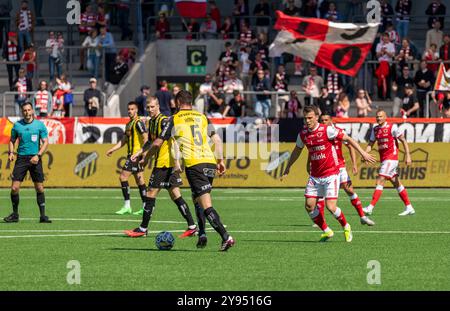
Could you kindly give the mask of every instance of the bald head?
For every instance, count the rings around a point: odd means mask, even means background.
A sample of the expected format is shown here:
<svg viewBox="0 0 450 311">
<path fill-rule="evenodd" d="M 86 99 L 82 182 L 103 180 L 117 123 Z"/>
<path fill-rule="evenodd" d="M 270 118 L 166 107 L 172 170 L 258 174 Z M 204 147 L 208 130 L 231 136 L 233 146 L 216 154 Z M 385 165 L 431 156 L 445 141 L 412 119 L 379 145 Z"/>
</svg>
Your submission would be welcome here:
<svg viewBox="0 0 450 311">
<path fill-rule="evenodd" d="M 376 116 L 376 120 L 377 124 L 382 125 L 386 122 L 386 117 L 387 119 L 386 112 L 383 110 L 381 109 L 377 111 Z"/>
</svg>

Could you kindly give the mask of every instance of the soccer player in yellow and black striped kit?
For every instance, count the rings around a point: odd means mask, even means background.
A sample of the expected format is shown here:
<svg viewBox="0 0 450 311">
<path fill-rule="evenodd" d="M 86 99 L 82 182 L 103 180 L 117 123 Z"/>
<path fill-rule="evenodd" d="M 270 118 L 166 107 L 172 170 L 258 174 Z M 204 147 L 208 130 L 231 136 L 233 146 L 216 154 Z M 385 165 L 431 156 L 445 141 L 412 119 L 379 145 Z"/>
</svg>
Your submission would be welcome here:
<svg viewBox="0 0 450 311">
<path fill-rule="evenodd" d="M 175 96 L 175 101 L 178 111 L 175 115 L 173 115 L 165 125 L 160 135 L 152 144 L 150 151 L 150 155 L 158 152 L 165 142 L 172 139 L 175 141 L 183 158 L 186 169 L 186 174 L 194 199 L 200 206 L 204 210 L 204 214 L 214 229 L 219 233 L 222 238 L 220 251 L 226 251 L 235 244 L 233 237 L 229 235 L 221 221 L 219 215 L 212 205 L 212 201 L 210 193 L 212 189 L 212 185 L 216 172 L 222 174 L 226 171 L 222 153 L 222 141 L 219 135 L 213 129 L 205 115 L 192 109 L 192 95 L 188 91 L 182 90 Z M 145 204 L 145 213 L 151 216 L 154 206 L 150 204 Z M 208 142 L 208 136 L 210 137 L 215 146 L 216 158 Z M 135 153 L 132 158 L 140 155 Z M 199 242 L 202 237 L 200 235 Z"/>
<path fill-rule="evenodd" d="M 179 237 L 182 238 L 195 235 L 197 232 L 197 227 L 194 222 L 188 206 L 181 195 L 180 187 L 182 182 L 179 172 L 174 169 L 176 162 L 172 153 L 173 140 L 168 140 L 163 143 L 158 151 L 153 156 L 153 169 L 150 180 L 145 201 L 143 217 L 140 227 L 130 230 L 124 232 L 131 237 L 138 237 L 146 235 L 152 212 L 156 202 L 156 197 L 162 188 L 167 189 L 173 202 L 176 204 L 181 214 L 188 224 L 188 229 Z M 151 118 L 149 122 L 149 140 L 138 153 L 145 159 L 148 157 L 145 150 L 150 147 L 152 142 L 156 140 L 161 134 L 163 128 L 169 120 L 166 116 L 160 113 L 159 100 L 155 97 L 151 97 L 147 99 L 146 108 Z M 152 210 L 148 212 L 148 206 L 152 206 Z M 144 164 L 145 160 L 141 160 Z"/>
<path fill-rule="evenodd" d="M 144 122 L 138 115 L 138 105 L 134 102 L 128 102 L 128 113 L 130 120 L 127 124 L 125 130 L 125 134 L 122 140 L 109 150 L 107 152 L 107 156 L 111 156 L 115 152 L 127 144 L 127 159 L 123 167 L 119 178 L 120 180 L 122 192 L 124 199 L 124 207 L 115 213 L 120 215 L 131 214 L 132 212 L 130 201 L 130 189 L 128 181 L 129 177 L 133 175 L 139 188 L 139 191 L 143 204 L 145 203 L 146 191 L 145 181 L 143 171 L 144 170 L 143 165 L 139 163 L 140 159 L 133 161 L 131 160 L 131 156 L 143 146 L 148 141 L 148 134 Z M 141 209 L 134 214 L 138 215 L 142 214 L 142 209 Z"/>
</svg>

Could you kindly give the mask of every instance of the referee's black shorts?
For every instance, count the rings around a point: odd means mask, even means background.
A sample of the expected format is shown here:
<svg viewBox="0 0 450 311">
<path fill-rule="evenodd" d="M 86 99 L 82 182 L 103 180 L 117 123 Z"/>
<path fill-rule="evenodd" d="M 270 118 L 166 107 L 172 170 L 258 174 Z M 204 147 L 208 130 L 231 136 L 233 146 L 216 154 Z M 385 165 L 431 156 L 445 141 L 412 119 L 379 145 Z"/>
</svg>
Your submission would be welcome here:
<svg viewBox="0 0 450 311">
<path fill-rule="evenodd" d="M 29 170 L 32 181 L 36 183 L 40 183 L 44 182 L 44 175 L 41 158 L 37 164 L 32 164 L 30 161 L 33 156 L 23 156 L 19 155 L 16 160 L 14 168 L 11 176 L 13 181 L 23 182 L 24 178 Z"/>
<path fill-rule="evenodd" d="M 212 188 L 213 181 L 216 173 L 216 165 L 209 163 L 201 163 L 203 164 L 198 164 L 190 167 L 186 167 L 185 171 L 188 182 L 189 182 L 194 199 L 204 194 L 211 192 Z"/>
</svg>

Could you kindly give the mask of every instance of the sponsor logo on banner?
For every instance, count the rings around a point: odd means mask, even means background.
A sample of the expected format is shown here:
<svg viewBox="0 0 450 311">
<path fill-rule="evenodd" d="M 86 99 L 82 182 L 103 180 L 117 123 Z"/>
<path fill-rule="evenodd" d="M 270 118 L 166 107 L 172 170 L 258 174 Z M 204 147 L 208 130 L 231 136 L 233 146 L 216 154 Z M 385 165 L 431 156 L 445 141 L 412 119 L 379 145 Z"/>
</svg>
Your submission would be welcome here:
<svg viewBox="0 0 450 311">
<path fill-rule="evenodd" d="M 91 118 L 79 117 L 76 123 L 75 138 L 75 144 L 114 144 L 118 142 L 123 138 L 126 125 L 130 118 Z"/>
<path fill-rule="evenodd" d="M 11 180 L 11 175 L 14 168 L 14 164 L 17 162 L 10 162 L 8 158 L 8 151 L 6 150 L 0 153 L 0 182 L 5 182 L 3 181 L 10 182 Z M 46 151 L 43 155 L 41 159 L 42 164 L 44 171 L 44 177 L 46 181 L 54 163 L 54 154 L 50 151 Z M 24 181 L 31 181 L 31 177 L 30 174 L 27 174 L 24 179 Z"/>
<path fill-rule="evenodd" d="M 74 169 L 75 174 L 79 176 L 80 178 L 85 179 L 91 176 L 96 173 L 97 168 L 97 164 L 98 154 L 99 153 L 95 152 L 90 153 L 82 152 L 78 154 L 77 159 L 77 164 Z"/>
<path fill-rule="evenodd" d="M 59 121 L 55 119 L 42 119 L 41 121 L 43 122 L 47 129 L 49 142 L 51 144 L 62 144 L 66 143 L 66 129 L 64 125 Z"/>
<path fill-rule="evenodd" d="M 270 161 L 265 170 L 268 175 L 275 179 L 277 179 L 281 178 L 287 165 L 288 161 L 290 157 L 290 152 L 284 152 L 279 153 L 275 152 L 271 153 L 270 157 Z"/>
</svg>

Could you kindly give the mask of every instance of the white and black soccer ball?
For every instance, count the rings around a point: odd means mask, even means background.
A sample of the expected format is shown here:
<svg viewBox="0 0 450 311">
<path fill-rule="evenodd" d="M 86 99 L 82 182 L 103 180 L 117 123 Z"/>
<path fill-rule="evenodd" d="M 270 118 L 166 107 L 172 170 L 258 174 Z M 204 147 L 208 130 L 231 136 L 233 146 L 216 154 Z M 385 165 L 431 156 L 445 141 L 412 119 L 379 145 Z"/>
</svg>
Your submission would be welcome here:
<svg viewBox="0 0 450 311">
<path fill-rule="evenodd" d="M 167 231 L 164 231 L 157 234 L 155 241 L 156 247 L 160 250 L 169 250 L 173 247 L 175 242 L 175 238 L 172 233 Z"/>
</svg>

